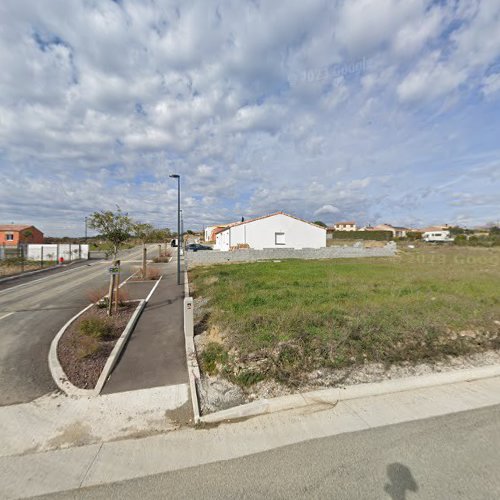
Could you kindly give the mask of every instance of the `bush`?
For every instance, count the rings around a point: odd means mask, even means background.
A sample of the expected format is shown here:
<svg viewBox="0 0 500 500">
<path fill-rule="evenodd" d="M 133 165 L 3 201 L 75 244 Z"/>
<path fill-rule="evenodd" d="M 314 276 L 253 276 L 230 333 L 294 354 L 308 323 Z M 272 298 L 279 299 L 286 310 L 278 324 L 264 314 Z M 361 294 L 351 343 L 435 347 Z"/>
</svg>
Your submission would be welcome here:
<svg viewBox="0 0 500 500">
<path fill-rule="evenodd" d="M 351 240 L 374 240 L 389 241 L 393 239 L 393 235 L 391 231 L 333 231 L 331 234 L 332 239 Z"/>
<path fill-rule="evenodd" d="M 209 342 L 201 353 L 201 362 L 203 370 L 210 375 L 214 375 L 218 373 L 218 365 L 225 363 L 228 359 L 228 355 L 223 346 L 216 342 Z"/>
<path fill-rule="evenodd" d="M 159 256 L 157 256 L 153 258 L 153 262 L 158 263 L 168 263 L 171 257 L 171 253 L 168 251 Z"/>
<path fill-rule="evenodd" d="M 87 290 L 87 297 L 91 303 L 97 303 L 101 301 L 105 298 L 107 299 L 108 298 L 104 296 L 106 296 L 108 292 L 108 288 L 106 287 L 99 287 L 101 288 L 96 288 Z"/>
<path fill-rule="evenodd" d="M 147 274 L 146 279 L 151 280 L 157 280 L 160 278 L 161 274 L 161 273 L 158 269 L 154 268 L 148 268 L 147 270 Z"/>
<path fill-rule="evenodd" d="M 95 339 L 103 339 L 107 337 L 111 337 L 113 332 L 112 324 L 108 319 L 104 319 L 97 316 L 92 316 L 84 319 L 80 322 L 79 329 L 80 333 L 86 336 L 91 337 Z"/>
<path fill-rule="evenodd" d="M 92 356 L 98 353 L 100 349 L 100 345 L 98 339 L 93 337 L 85 336 L 80 338 L 77 346 L 76 347 L 77 356 L 81 359 Z"/>
<path fill-rule="evenodd" d="M 457 246 L 458 245 L 462 246 L 467 245 L 467 238 L 465 235 L 461 234 L 455 237 L 454 242 Z"/>
</svg>

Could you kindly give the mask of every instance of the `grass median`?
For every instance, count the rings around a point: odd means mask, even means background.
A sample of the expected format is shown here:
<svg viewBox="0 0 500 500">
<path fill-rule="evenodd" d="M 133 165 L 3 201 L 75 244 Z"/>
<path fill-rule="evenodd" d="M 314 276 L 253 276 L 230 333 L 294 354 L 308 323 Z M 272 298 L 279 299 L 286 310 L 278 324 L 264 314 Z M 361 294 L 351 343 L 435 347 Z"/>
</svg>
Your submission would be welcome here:
<svg viewBox="0 0 500 500">
<path fill-rule="evenodd" d="M 208 374 L 219 374 L 245 387 L 266 379 L 297 386 L 304 374 L 319 368 L 341 368 L 372 362 L 388 364 L 426 361 L 500 348 L 500 249 L 464 248 L 449 246 L 431 246 L 404 250 L 396 258 L 318 260 L 314 261 L 286 260 L 196 268 L 190 272 L 194 294 L 201 308 L 198 327 L 206 337 L 200 357 L 202 369 Z"/>
</svg>

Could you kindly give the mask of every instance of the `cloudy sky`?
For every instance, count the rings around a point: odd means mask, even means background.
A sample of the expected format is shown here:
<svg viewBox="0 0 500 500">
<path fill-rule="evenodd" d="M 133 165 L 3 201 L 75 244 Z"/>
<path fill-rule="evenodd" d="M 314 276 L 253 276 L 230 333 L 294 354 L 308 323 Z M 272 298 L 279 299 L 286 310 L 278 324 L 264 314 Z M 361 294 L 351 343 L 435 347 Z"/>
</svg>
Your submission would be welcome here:
<svg viewBox="0 0 500 500">
<path fill-rule="evenodd" d="M 84 216 L 95 210 L 120 207 L 135 218 L 161 226 L 175 226 L 176 186 L 168 173 L 181 173 L 186 227 L 194 228 L 282 210 L 308 219 L 332 222 L 349 218 L 363 224 L 385 222 L 415 226 L 437 223 L 481 224 L 500 220 L 500 1 L 352 0 L 238 0 L 163 1 L 144 0 L 1 0 L 0 11 L 0 222 L 33 223 L 50 235 L 82 234 Z"/>
</svg>

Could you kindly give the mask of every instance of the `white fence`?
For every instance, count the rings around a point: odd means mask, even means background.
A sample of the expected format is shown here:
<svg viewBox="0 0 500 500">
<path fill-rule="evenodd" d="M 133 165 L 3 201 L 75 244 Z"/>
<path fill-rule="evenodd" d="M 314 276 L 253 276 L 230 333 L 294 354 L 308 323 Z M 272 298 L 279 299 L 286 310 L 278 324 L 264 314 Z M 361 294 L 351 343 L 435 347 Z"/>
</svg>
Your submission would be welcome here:
<svg viewBox="0 0 500 500">
<path fill-rule="evenodd" d="M 62 256 L 65 262 L 89 258 L 89 244 L 29 244 L 28 247 L 27 257 L 29 260 L 48 261 L 59 261 Z"/>
</svg>

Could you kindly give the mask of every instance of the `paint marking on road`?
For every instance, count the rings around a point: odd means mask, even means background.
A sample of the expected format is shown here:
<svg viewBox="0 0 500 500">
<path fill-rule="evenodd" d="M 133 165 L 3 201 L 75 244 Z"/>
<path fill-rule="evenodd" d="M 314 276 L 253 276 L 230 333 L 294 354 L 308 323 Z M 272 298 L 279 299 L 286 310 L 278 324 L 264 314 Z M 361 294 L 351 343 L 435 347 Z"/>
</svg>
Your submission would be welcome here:
<svg viewBox="0 0 500 500">
<path fill-rule="evenodd" d="M 1 320 L 10 316 L 15 313 L 13 312 L 11 312 L 0 316 L 0 320 Z"/>
<path fill-rule="evenodd" d="M 154 292 L 158 286 L 163 276 L 160 276 L 160 277 L 157 282 L 152 289 L 145 300 L 147 304 Z"/>
</svg>

